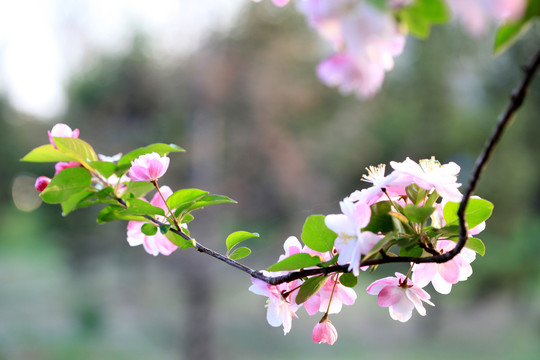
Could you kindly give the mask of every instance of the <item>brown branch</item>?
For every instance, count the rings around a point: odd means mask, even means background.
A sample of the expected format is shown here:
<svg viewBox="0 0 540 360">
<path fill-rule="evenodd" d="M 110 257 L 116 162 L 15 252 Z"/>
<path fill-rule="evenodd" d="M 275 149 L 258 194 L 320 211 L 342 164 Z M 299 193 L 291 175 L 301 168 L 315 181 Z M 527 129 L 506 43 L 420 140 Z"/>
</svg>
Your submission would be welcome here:
<svg viewBox="0 0 540 360">
<path fill-rule="evenodd" d="M 481 175 L 487 164 L 498 142 L 515 114 L 524 102 L 528 88 L 536 72 L 540 66 L 540 49 L 535 55 L 529 65 L 524 68 L 524 78 L 511 94 L 510 101 L 504 112 L 500 115 L 494 128 L 475 164 L 457 213 L 459 222 L 459 239 L 454 249 L 443 254 L 425 257 L 391 257 L 384 254 L 382 258 L 376 259 L 369 259 L 361 262 L 359 266 L 366 266 L 390 263 L 441 263 L 449 261 L 461 251 L 465 245 L 468 238 L 468 231 L 465 219 L 465 210 L 469 200 L 475 190 Z M 250 275 L 271 285 L 276 285 L 315 275 L 327 275 L 333 273 L 344 273 L 349 272 L 349 264 L 341 265 L 335 265 L 323 268 L 306 269 L 293 272 L 280 276 L 266 276 L 260 271 L 252 269 L 206 247 L 195 241 L 195 246 L 198 251 L 211 256 Z M 195 240 L 180 230 L 171 228 L 170 230 L 189 241 Z M 165 225 L 149 216 L 143 216 L 157 225 Z M 125 204 L 122 199 L 116 199 L 121 203 Z"/>
</svg>

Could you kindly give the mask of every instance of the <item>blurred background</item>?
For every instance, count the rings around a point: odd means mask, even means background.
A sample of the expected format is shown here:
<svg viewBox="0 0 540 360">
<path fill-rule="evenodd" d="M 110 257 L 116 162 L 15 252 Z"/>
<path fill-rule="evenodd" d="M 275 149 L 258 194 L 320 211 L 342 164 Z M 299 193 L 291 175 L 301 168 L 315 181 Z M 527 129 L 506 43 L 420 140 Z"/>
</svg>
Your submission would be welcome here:
<svg viewBox="0 0 540 360">
<path fill-rule="evenodd" d="M 204 209 L 190 226 L 193 235 L 205 245 L 223 252 L 225 235 L 239 229 L 262 234 L 247 243 L 255 252 L 243 262 L 253 268 L 265 268 L 277 260 L 286 237 L 299 234 L 308 215 L 338 213 L 340 199 L 366 185 L 359 182 L 366 166 L 434 156 L 442 162 L 456 161 L 462 168 L 461 183 L 465 183 L 475 159 L 521 75 L 521 68 L 538 48 L 539 28 L 534 28 L 509 51 L 495 58 L 491 52 L 493 32 L 480 39 L 470 39 L 457 25 L 434 28 L 428 42 L 409 38 L 404 54 L 396 59 L 396 68 L 387 75 L 382 91 L 369 101 L 341 95 L 317 82 L 314 67 L 330 51 L 291 5 L 279 10 L 268 1 L 256 5 L 247 0 L 126 1 L 0 1 L 0 359 L 329 359 L 395 359 L 452 359 L 463 356 L 478 359 L 532 359 L 540 352 L 540 169 L 538 157 L 540 150 L 540 78 L 532 86 L 527 101 L 500 144 L 479 185 L 477 194 L 495 203 L 495 212 L 481 236 L 488 252 L 473 263 L 474 277 L 453 287 L 451 295 L 440 296 L 429 286 L 435 305 L 424 318 L 415 313 L 405 325 L 391 320 L 387 309 L 378 307 L 376 297 L 365 294 L 367 284 L 403 268 L 390 266 L 360 277 L 357 302 L 331 318 L 340 333 L 335 346 L 313 344 L 310 331 L 319 319 L 300 310 L 291 332 L 284 338 L 281 328 L 271 328 L 266 322 L 265 298 L 249 293 L 250 277 L 191 250 L 178 251 L 169 256 L 153 257 L 127 245 L 125 223 L 95 224 L 98 208 L 82 209 L 63 218 L 59 207 L 42 204 L 33 186 L 36 176 L 54 174 L 53 165 L 18 162 L 30 149 L 48 142 L 46 131 L 57 122 L 68 123 L 101 154 L 111 155 L 155 142 L 176 143 L 188 152 L 171 155 L 171 167 L 161 182 L 174 188 L 197 187 L 234 198 L 239 204 Z"/>
</svg>

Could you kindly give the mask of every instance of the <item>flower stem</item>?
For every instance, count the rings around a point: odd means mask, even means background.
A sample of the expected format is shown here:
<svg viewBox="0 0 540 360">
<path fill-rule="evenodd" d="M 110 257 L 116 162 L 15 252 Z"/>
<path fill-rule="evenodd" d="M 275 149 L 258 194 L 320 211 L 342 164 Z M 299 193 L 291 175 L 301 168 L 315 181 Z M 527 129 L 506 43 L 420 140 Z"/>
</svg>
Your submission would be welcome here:
<svg viewBox="0 0 540 360">
<path fill-rule="evenodd" d="M 180 225 L 177 220 L 169 206 L 166 201 L 158 185 L 157 180 L 155 180 L 151 182 L 155 187 L 159 194 L 165 204 L 166 207 L 169 212 L 170 216 L 171 217 L 173 221 L 175 226 L 176 226 L 177 230 L 182 231 Z"/>
</svg>

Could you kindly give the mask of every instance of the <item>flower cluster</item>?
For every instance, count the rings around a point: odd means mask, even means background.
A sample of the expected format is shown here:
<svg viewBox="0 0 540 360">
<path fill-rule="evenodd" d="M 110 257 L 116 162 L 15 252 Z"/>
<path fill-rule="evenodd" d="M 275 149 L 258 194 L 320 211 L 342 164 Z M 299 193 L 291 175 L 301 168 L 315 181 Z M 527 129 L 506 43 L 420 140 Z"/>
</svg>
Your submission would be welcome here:
<svg viewBox="0 0 540 360">
<path fill-rule="evenodd" d="M 317 75 L 324 84 L 333 87 L 338 87 L 343 94 L 355 93 L 359 98 L 367 98 L 372 96 L 380 89 L 386 73 L 394 68 L 394 58 L 403 52 L 408 31 L 412 25 L 411 33 L 422 38 L 428 35 L 430 25 L 447 22 L 452 16 L 463 23 L 468 32 L 475 36 L 483 35 L 489 23 L 500 24 L 507 21 L 517 21 L 524 15 L 528 0 L 447 0 L 443 3 L 435 1 L 431 7 L 414 0 L 395 0 L 379 1 L 357 0 L 297 0 L 297 7 L 305 16 L 310 26 L 317 30 L 320 35 L 331 43 L 334 53 L 321 62 L 317 68 Z M 273 0 L 274 4 L 281 7 L 287 4 L 290 0 Z M 423 23 L 421 31 L 416 28 L 415 22 Z"/>
<path fill-rule="evenodd" d="M 285 253 L 270 269 L 290 270 L 335 265 L 345 267 L 346 274 L 316 275 L 278 285 L 271 285 L 254 278 L 250 290 L 260 295 L 268 296 L 268 322 L 273 326 L 283 325 L 285 334 L 290 331 L 292 319 L 302 304 L 309 316 L 322 311 L 324 315 L 313 331 L 313 341 L 333 343 L 337 340 L 337 330 L 328 320 L 328 315 L 339 312 L 343 304 L 351 305 L 357 297 L 353 289 L 360 271 L 368 268 L 363 262 L 391 257 L 419 258 L 442 254 L 453 250 L 459 237 L 456 211 L 462 196 L 458 189 L 461 185 L 456 181 L 460 168 L 456 163 L 440 164 L 434 157 L 416 162 L 408 158 L 401 162 L 391 162 L 392 172 L 385 176 L 385 165 L 369 168 L 363 180 L 373 185 L 369 188 L 355 191 L 340 202 L 341 213 L 324 216 L 316 215 L 304 225 L 302 239 L 307 244 L 303 248 L 295 237 L 291 237 L 284 243 Z M 396 272 L 394 276 L 382 278 L 368 286 L 367 293 L 378 296 L 378 304 L 382 307 L 388 307 L 391 318 L 404 323 L 411 318 L 414 308 L 422 316 L 426 315 L 425 303 L 434 306 L 424 288 L 431 282 L 435 291 L 447 295 L 454 284 L 467 279 L 472 273 L 471 263 L 475 260 L 476 252 L 484 254 L 484 244 L 478 239 L 469 237 L 465 248 L 446 262 L 411 263 L 406 275 Z M 470 226 L 469 236 L 476 235 L 485 228 L 485 220 L 491 215 L 492 203 L 474 196 L 466 212 L 466 218 Z M 284 275 L 289 273 L 282 271 L 271 275 Z M 321 254 L 321 249 L 329 249 Z M 314 262 L 312 257 L 319 257 Z"/>
</svg>

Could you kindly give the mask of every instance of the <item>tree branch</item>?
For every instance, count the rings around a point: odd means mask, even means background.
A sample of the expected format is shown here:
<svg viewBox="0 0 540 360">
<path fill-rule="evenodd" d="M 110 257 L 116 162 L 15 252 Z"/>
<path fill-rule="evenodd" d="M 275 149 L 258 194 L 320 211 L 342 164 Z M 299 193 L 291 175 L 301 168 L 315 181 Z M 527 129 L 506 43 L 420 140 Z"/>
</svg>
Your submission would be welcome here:
<svg viewBox="0 0 540 360">
<path fill-rule="evenodd" d="M 515 114 L 525 100 L 528 88 L 540 66 L 540 50 L 538 50 L 532 60 L 524 69 L 524 77 L 518 86 L 512 91 L 509 104 L 499 118 L 481 153 L 475 162 L 475 166 L 470 176 L 461 202 L 457 213 L 459 224 L 459 239 L 454 249 L 443 254 L 425 257 L 396 257 L 384 256 L 379 259 L 369 259 L 361 262 L 359 266 L 366 266 L 390 263 L 429 263 L 433 262 L 440 263 L 447 262 L 460 253 L 468 240 L 468 230 L 465 218 L 465 210 L 469 200 L 475 190 L 481 175 L 494 151 L 501 137 Z M 198 251 L 211 256 L 250 275 L 271 285 L 276 285 L 315 275 L 326 275 L 338 272 L 344 273 L 349 272 L 349 264 L 331 266 L 324 268 L 317 268 L 300 270 L 280 276 L 266 276 L 260 271 L 252 269 L 204 246 L 195 241 L 195 246 Z M 195 240 L 179 229 L 170 228 L 172 231 L 188 241 Z M 149 216 L 143 216 L 157 225 L 163 225 L 161 222 Z M 120 199 L 116 199 L 121 203 L 126 204 Z"/>
</svg>

